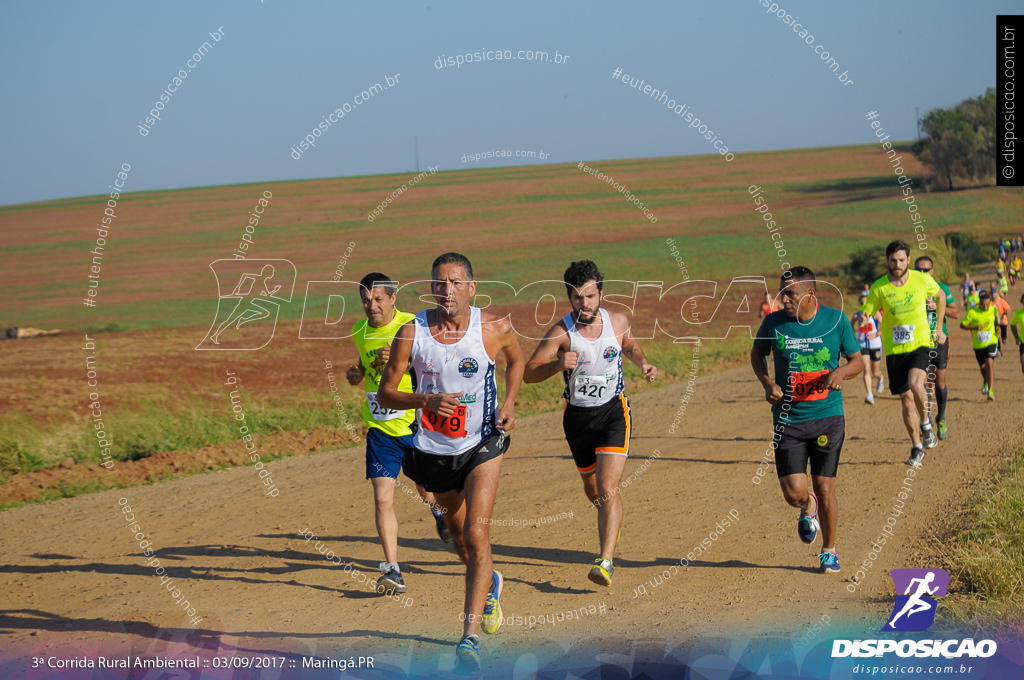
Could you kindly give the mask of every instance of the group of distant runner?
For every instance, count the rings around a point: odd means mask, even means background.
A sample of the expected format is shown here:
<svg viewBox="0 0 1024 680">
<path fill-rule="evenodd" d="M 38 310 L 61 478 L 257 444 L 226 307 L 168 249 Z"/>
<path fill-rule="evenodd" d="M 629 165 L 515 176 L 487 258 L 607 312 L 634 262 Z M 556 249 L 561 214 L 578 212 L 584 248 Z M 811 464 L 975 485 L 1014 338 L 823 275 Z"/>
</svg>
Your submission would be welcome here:
<svg viewBox="0 0 1024 680">
<path fill-rule="evenodd" d="M 359 284 L 365 317 L 352 328 L 360 363 L 350 367 L 346 377 L 354 387 L 365 380 L 366 476 L 373 485 L 376 525 L 384 553 L 377 586 L 389 592 L 408 590 L 398 559 L 398 524 L 392 504 L 398 473 L 404 470 L 432 511 L 440 538 L 450 543 L 466 567 L 463 635 L 455 650 L 460 669 L 480 669 L 480 632 L 494 634 L 502 623 L 500 601 L 505 579 L 493 566 L 489 530 L 502 462 L 516 424 L 514 404 L 521 384 L 541 382 L 560 373 L 565 384 L 563 430 L 586 496 L 598 511 L 598 555 L 588 572 L 589 581 L 610 587 L 623 511 L 618 491 L 630 445 L 632 413 L 624 391 L 623 357 L 633 362 L 649 382 L 659 373 L 647 360 L 622 313 L 602 308 L 604 276 L 592 260 L 574 261 L 562 275 L 571 311 L 549 329 L 527 362 L 509 321 L 471 305 L 477 290 L 470 261 L 459 253 L 445 253 L 432 262 L 430 291 L 436 306 L 413 315 L 398 310 L 395 284 L 383 272 L 368 273 Z M 867 402 L 873 404 L 886 385 L 880 367 L 884 355 L 889 388 L 900 400 L 903 420 L 913 447 L 906 464 L 920 468 L 926 451 L 948 436 L 946 371 L 949 353 L 946 319 L 961 320 L 960 328 L 971 331 L 987 400 L 994 400 L 993 361 L 998 352 L 998 309 L 990 292 L 965 285 L 964 318 L 948 287 L 932 278 L 933 260 L 925 255 L 910 263 L 910 246 L 898 239 L 886 247 L 887 274 L 864 288 L 860 310 L 848 321 L 841 311 L 819 304 L 815 274 L 805 266 L 795 266 L 782 273 L 778 296 L 766 295 L 761 307 L 762 322 L 750 353 L 751 367 L 772 407 L 775 463 L 784 499 L 799 511 L 797 534 L 808 545 L 822 533 L 819 572 L 840 572 L 835 546 L 838 521 L 835 478 L 846 433 L 841 385 L 863 373 Z M 1008 242 L 1009 261 L 1005 268 L 1019 276 L 1020 241 Z M 499 355 L 505 359 L 504 396 L 500 403 L 494 372 Z M 1024 310 L 1013 315 L 1013 336 L 1024 349 Z M 766 366 L 769 354 L 774 359 L 774 378 Z M 930 391 L 939 406 L 933 418 Z"/>
</svg>

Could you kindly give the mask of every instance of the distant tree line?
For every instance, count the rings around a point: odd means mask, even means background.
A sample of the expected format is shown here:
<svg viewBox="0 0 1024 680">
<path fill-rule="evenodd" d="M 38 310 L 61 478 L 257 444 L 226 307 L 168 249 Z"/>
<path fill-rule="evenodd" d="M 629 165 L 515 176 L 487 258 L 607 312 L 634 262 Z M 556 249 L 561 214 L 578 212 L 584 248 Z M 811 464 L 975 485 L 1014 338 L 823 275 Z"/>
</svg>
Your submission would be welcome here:
<svg viewBox="0 0 1024 680">
<path fill-rule="evenodd" d="M 989 88 L 983 96 L 965 100 L 951 109 L 932 109 L 921 122 L 921 128 L 926 136 L 912 146 L 914 155 L 935 173 L 935 188 L 950 190 L 971 186 L 995 183 L 996 167 L 996 97 L 994 88 Z"/>
</svg>

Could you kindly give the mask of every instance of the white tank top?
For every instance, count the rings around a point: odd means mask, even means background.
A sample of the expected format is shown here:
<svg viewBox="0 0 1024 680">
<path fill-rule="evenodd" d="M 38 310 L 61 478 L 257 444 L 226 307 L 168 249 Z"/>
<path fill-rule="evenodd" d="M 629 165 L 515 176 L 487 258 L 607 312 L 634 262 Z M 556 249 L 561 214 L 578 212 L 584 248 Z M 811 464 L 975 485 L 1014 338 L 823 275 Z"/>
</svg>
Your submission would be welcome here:
<svg viewBox="0 0 1024 680">
<path fill-rule="evenodd" d="M 579 332 L 570 312 L 562 319 L 568 330 L 570 341 L 570 351 L 579 353 L 576 366 L 572 371 L 562 371 L 566 385 L 564 396 L 568 403 L 575 406 L 588 407 L 602 406 L 624 391 L 624 384 L 622 368 L 621 346 L 615 334 L 609 313 L 601 307 L 602 331 L 600 337 L 592 341 L 584 338 Z"/>
<path fill-rule="evenodd" d="M 446 419 L 431 411 L 417 408 L 416 416 L 419 427 L 415 435 L 414 444 L 417 449 L 436 455 L 456 455 L 476 445 L 491 433 L 495 425 L 497 392 L 494 374 L 495 366 L 484 346 L 480 308 L 470 306 L 471 318 L 469 328 L 463 337 L 453 344 L 442 344 L 435 339 L 427 322 L 427 311 L 421 311 L 414 319 L 414 336 L 411 359 L 416 394 L 457 393 L 464 392 L 456 413 Z"/>
<path fill-rule="evenodd" d="M 858 320 L 857 333 L 858 341 L 861 347 L 867 349 L 882 349 L 882 340 L 879 331 L 877 321 L 873 316 L 862 314 Z M 871 333 L 876 333 L 876 338 L 871 338 L 867 337 Z"/>
</svg>

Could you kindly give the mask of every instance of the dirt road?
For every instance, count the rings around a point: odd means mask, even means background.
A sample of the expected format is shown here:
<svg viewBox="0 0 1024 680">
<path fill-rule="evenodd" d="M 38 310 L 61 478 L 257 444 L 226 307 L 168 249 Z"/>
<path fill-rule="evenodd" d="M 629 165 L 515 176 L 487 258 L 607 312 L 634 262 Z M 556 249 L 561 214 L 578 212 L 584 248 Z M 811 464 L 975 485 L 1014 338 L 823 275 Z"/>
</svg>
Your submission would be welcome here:
<svg viewBox="0 0 1024 680">
<path fill-rule="evenodd" d="M 1024 386 L 1014 351 L 997 362 L 997 403 L 985 403 L 968 340 L 954 335 L 948 414 L 951 438 L 929 453 L 921 472 L 908 479 L 908 445 L 896 399 L 888 395 L 868 406 L 860 379 L 845 383 L 847 438 L 838 478 L 840 575 L 814 573 L 819 545 L 805 546 L 795 536 L 796 513 L 781 500 L 773 467 L 758 478 L 771 417 L 760 390 L 746 368 L 697 377 L 688 407 L 673 435 L 669 431 L 686 383 L 643 393 L 632 399 L 636 426 L 622 494 L 625 516 L 613 588 L 599 589 L 585 578 L 596 551 L 596 512 L 587 505 L 562 436 L 559 412 L 521 420 L 503 467 L 492 533 L 495 561 L 507 580 L 502 603 L 507 624 L 483 641 L 484 660 L 522 663 L 524 650 L 555 657 L 572 646 L 623 652 L 637 641 L 669 645 L 720 635 L 795 639 L 825 615 L 832 635 L 842 630 L 877 631 L 893 600 L 888 568 L 939 566 L 929 539 L 942 531 L 976 481 L 987 478 L 1024 440 Z M 396 491 L 401 561 L 410 592 L 401 602 L 380 597 L 362 579 L 374 576 L 381 556 L 373 524 L 371 487 L 365 480 L 361 448 L 276 461 L 268 466 L 281 494 L 270 498 L 252 466 L 3 512 L 0 523 L 3 654 L 5 677 L 23 670 L 27 655 L 180 653 L 180 643 L 221 653 L 259 651 L 343 657 L 373 654 L 399 671 L 421 663 L 450 669 L 463 597 L 462 565 L 438 538 L 429 511 L 401 488 Z M 857 588 L 850 580 L 908 482 L 912 488 L 889 541 Z M 125 524 L 120 498 L 128 505 L 178 594 L 167 591 Z M 319 554 L 316 542 L 362 573 L 361 577 Z M 185 610 L 192 607 L 201 621 L 193 625 Z"/>
</svg>

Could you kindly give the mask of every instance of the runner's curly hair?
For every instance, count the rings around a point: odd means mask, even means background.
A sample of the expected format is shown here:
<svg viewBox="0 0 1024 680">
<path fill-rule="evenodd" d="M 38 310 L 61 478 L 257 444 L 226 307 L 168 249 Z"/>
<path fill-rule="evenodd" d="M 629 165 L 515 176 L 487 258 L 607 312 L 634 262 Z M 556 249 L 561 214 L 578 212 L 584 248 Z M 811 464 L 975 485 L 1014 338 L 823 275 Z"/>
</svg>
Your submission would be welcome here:
<svg viewBox="0 0 1024 680">
<path fill-rule="evenodd" d="M 603 284 L 603 275 L 593 261 L 586 260 L 572 262 L 565 272 L 563 278 L 566 287 L 567 295 L 571 297 L 573 291 L 578 289 L 585 285 L 588 281 L 592 280 L 596 281 L 598 291 L 602 290 Z"/>
</svg>

